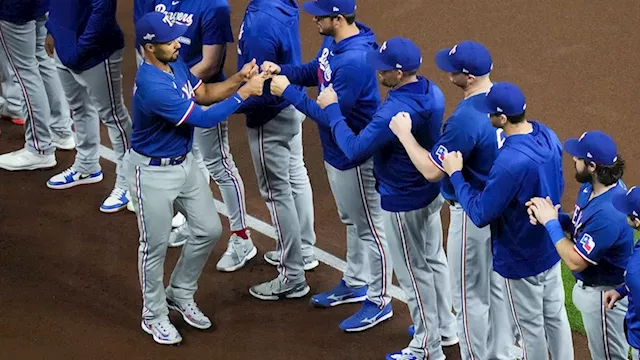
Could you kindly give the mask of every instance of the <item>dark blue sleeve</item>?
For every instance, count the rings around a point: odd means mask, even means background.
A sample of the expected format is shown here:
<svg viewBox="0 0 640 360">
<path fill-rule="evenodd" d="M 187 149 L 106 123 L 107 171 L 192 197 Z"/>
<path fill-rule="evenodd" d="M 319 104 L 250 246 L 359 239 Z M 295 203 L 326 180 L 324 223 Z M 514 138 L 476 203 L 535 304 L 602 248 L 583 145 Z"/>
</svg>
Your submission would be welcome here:
<svg viewBox="0 0 640 360">
<path fill-rule="evenodd" d="M 570 217 L 568 213 L 559 213 L 559 219 L 558 219 L 564 231 L 569 232 L 573 235 L 574 228 L 571 217 Z"/>
<path fill-rule="evenodd" d="M 288 64 L 280 65 L 281 69 L 280 74 L 287 76 L 290 82 L 297 85 L 301 85 L 307 87 L 318 86 L 318 68 L 319 64 L 317 59 L 313 59 L 313 60 L 307 63 L 300 65 L 296 65 Z"/>
<path fill-rule="evenodd" d="M 144 102 L 144 106 L 149 109 L 157 116 L 163 118 L 177 126 L 187 123 L 197 127 L 210 128 L 225 120 L 229 116 L 240 106 L 242 100 L 237 93 L 225 100 L 215 104 L 205 111 L 191 99 L 183 98 L 179 92 L 167 83 L 155 83 L 153 88 L 149 87 L 143 88 L 144 92 L 141 97 Z"/>
<path fill-rule="evenodd" d="M 575 250 L 588 262 L 593 265 L 597 265 L 613 244 L 618 239 L 618 234 L 614 233 L 614 232 L 617 227 L 611 225 L 609 220 L 605 217 L 593 217 L 585 224 L 583 229 L 574 241 L 575 241 Z"/>
<path fill-rule="evenodd" d="M 234 40 L 231 26 L 230 11 L 229 6 L 225 5 L 223 6 L 209 7 L 204 14 L 202 21 L 202 26 L 201 30 L 202 34 L 202 45 L 222 45 L 228 43 L 232 43 Z"/>
<path fill-rule="evenodd" d="M 456 120 L 452 117 L 447 121 L 443 127 L 443 133 L 435 145 L 431 149 L 429 156 L 432 161 L 440 170 L 444 171 L 442 164 L 444 157 L 448 152 L 455 151 L 460 151 L 462 154 L 465 161 L 471 153 L 477 143 L 474 138 L 470 136 L 467 130 L 455 123 Z"/>
<path fill-rule="evenodd" d="M 339 147 L 349 160 L 356 161 L 369 158 L 379 149 L 395 138 L 395 136 L 389 127 L 390 119 L 385 118 L 375 114 L 371 122 L 356 136 L 351 128 L 347 125 L 338 104 L 332 104 L 325 109 L 331 126 L 333 135 Z"/>
<path fill-rule="evenodd" d="M 86 57 L 91 55 L 92 51 L 97 49 L 102 45 L 96 40 L 106 27 L 111 25 L 116 22 L 116 12 L 117 0 L 91 0 L 91 13 L 88 19 L 84 32 L 78 37 L 77 41 L 75 63 L 80 64 L 86 62 Z"/>
<path fill-rule="evenodd" d="M 279 45 L 270 38 L 266 36 L 262 37 L 251 34 L 243 35 L 243 30 L 241 29 L 238 41 L 238 57 L 237 68 L 239 72 L 243 65 L 250 62 L 254 57 L 256 60 L 256 64 L 260 65 L 265 61 L 277 62 L 277 56 Z M 237 111 L 242 112 L 246 109 L 252 108 L 263 101 L 260 100 L 275 96 L 270 94 L 270 86 L 271 80 L 266 80 L 264 86 L 263 91 L 263 95 L 259 97 L 252 96 L 245 100 L 242 105 Z"/>
<path fill-rule="evenodd" d="M 450 180 L 454 188 L 459 202 L 474 224 L 478 227 L 483 227 L 499 217 L 504 211 L 508 205 L 516 195 L 521 179 L 517 179 L 508 171 L 499 164 L 494 164 L 489 174 L 484 190 L 480 192 L 472 188 L 465 180 L 461 171 L 457 171 L 450 176 Z"/>
</svg>

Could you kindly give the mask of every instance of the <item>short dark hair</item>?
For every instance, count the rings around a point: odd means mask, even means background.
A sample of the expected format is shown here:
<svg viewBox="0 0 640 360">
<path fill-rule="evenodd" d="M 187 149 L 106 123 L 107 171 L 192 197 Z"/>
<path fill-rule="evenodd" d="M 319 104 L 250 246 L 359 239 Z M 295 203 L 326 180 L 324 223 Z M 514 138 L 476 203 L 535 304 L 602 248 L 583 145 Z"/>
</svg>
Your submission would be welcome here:
<svg viewBox="0 0 640 360">
<path fill-rule="evenodd" d="M 348 24 L 350 25 L 354 23 L 356 18 L 356 16 L 355 11 L 354 13 L 348 14 L 344 14 L 342 15 L 347 23 Z"/>
<path fill-rule="evenodd" d="M 507 117 L 507 121 L 512 124 L 517 124 L 523 122 L 525 119 L 525 112 L 522 113 L 517 115 L 508 116 L 504 114 L 501 112 L 497 112 L 489 115 L 492 116 L 498 117 L 502 115 L 504 115 Z"/>
<path fill-rule="evenodd" d="M 613 164 L 609 165 L 604 165 L 596 164 L 595 174 L 597 181 L 606 186 L 612 185 L 622 178 L 625 168 L 625 161 L 619 154 Z"/>
<path fill-rule="evenodd" d="M 404 77 L 413 76 L 417 74 L 418 73 L 418 69 L 413 70 L 403 71 L 403 75 Z"/>
</svg>

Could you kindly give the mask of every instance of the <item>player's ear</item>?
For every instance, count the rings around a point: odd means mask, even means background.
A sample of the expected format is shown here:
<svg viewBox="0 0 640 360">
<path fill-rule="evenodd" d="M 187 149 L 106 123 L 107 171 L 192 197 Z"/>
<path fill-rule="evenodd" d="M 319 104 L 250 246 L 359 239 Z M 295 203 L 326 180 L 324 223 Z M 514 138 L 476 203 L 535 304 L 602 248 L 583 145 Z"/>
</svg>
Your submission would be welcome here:
<svg viewBox="0 0 640 360">
<path fill-rule="evenodd" d="M 635 229 L 640 229 L 640 219 L 636 218 L 633 220 L 634 226 Z"/>
</svg>

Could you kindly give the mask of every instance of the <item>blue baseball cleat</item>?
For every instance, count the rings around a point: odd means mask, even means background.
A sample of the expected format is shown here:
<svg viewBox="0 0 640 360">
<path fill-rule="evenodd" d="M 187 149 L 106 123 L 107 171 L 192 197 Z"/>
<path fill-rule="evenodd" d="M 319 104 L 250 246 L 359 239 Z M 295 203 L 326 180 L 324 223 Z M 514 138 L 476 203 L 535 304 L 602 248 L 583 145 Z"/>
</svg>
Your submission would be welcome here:
<svg viewBox="0 0 640 360">
<path fill-rule="evenodd" d="M 322 307 L 326 308 L 348 303 L 353 303 L 365 301 L 368 287 L 366 286 L 355 288 L 350 288 L 342 278 L 339 284 L 329 291 L 312 296 L 311 303 L 314 307 Z"/>
<path fill-rule="evenodd" d="M 367 299 L 364 302 L 361 309 L 356 313 L 342 322 L 340 325 L 341 329 L 346 332 L 357 332 L 369 329 L 382 322 L 391 318 L 393 314 L 391 303 L 387 304 L 384 308 L 380 309 L 376 304 Z"/>
</svg>

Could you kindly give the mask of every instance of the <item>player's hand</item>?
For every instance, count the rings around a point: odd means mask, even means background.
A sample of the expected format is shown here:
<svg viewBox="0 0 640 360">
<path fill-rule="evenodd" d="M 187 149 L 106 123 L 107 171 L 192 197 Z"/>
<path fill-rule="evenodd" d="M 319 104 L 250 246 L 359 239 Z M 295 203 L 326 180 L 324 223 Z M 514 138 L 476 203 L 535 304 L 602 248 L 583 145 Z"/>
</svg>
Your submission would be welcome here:
<svg viewBox="0 0 640 360">
<path fill-rule="evenodd" d="M 621 295 L 617 290 L 613 289 L 609 290 L 604 293 L 604 307 L 609 309 L 613 309 L 615 305 L 616 302 L 621 299 Z"/>
<path fill-rule="evenodd" d="M 45 50 L 48 55 L 48 56 L 53 57 L 54 55 L 54 41 L 53 37 L 49 34 L 47 34 L 45 41 Z"/>
<path fill-rule="evenodd" d="M 463 166 L 463 158 L 462 153 L 458 151 L 448 152 L 448 153 L 444 155 L 444 159 L 442 162 L 443 167 L 446 173 L 450 176 L 455 172 L 462 170 Z"/>
<path fill-rule="evenodd" d="M 528 208 L 528 212 L 530 211 L 536 219 L 538 224 L 546 225 L 547 222 L 554 219 L 558 219 L 558 212 L 561 206 L 560 204 L 554 205 L 549 197 L 546 197 L 546 200 L 540 197 L 536 197 L 531 199 L 525 205 L 530 203 L 531 204 Z"/>
<path fill-rule="evenodd" d="M 282 96 L 282 95 L 286 89 L 290 84 L 290 82 L 286 76 L 280 75 L 278 75 L 271 78 L 270 93 L 273 95 L 278 96 Z M 267 73 L 268 75 L 268 72 L 264 72 Z"/>
<path fill-rule="evenodd" d="M 245 83 L 238 91 L 238 95 L 245 99 L 251 96 L 261 96 L 263 93 L 264 82 L 268 77 L 263 74 L 258 74 L 260 75 L 254 76 Z"/>
<path fill-rule="evenodd" d="M 394 116 L 393 116 L 390 122 L 389 126 L 393 133 L 400 139 L 404 138 L 403 137 L 411 134 L 412 125 L 412 121 L 410 115 L 406 112 L 399 112 Z"/>
<path fill-rule="evenodd" d="M 330 105 L 338 102 L 338 99 L 337 94 L 334 90 L 332 84 L 329 84 L 329 86 L 324 88 L 319 95 L 316 102 L 319 106 L 323 109 Z"/>
<path fill-rule="evenodd" d="M 262 72 L 264 72 L 270 75 L 276 75 L 280 74 L 281 70 L 280 66 L 272 62 L 268 61 L 264 61 L 261 65 L 260 67 Z"/>
<path fill-rule="evenodd" d="M 247 82 L 251 78 L 259 73 L 259 68 L 257 64 L 256 63 L 256 59 L 254 58 L 251 62 L 244 64 L 240 71 L 238 73 L 243 82 Z"/>
</svg>

